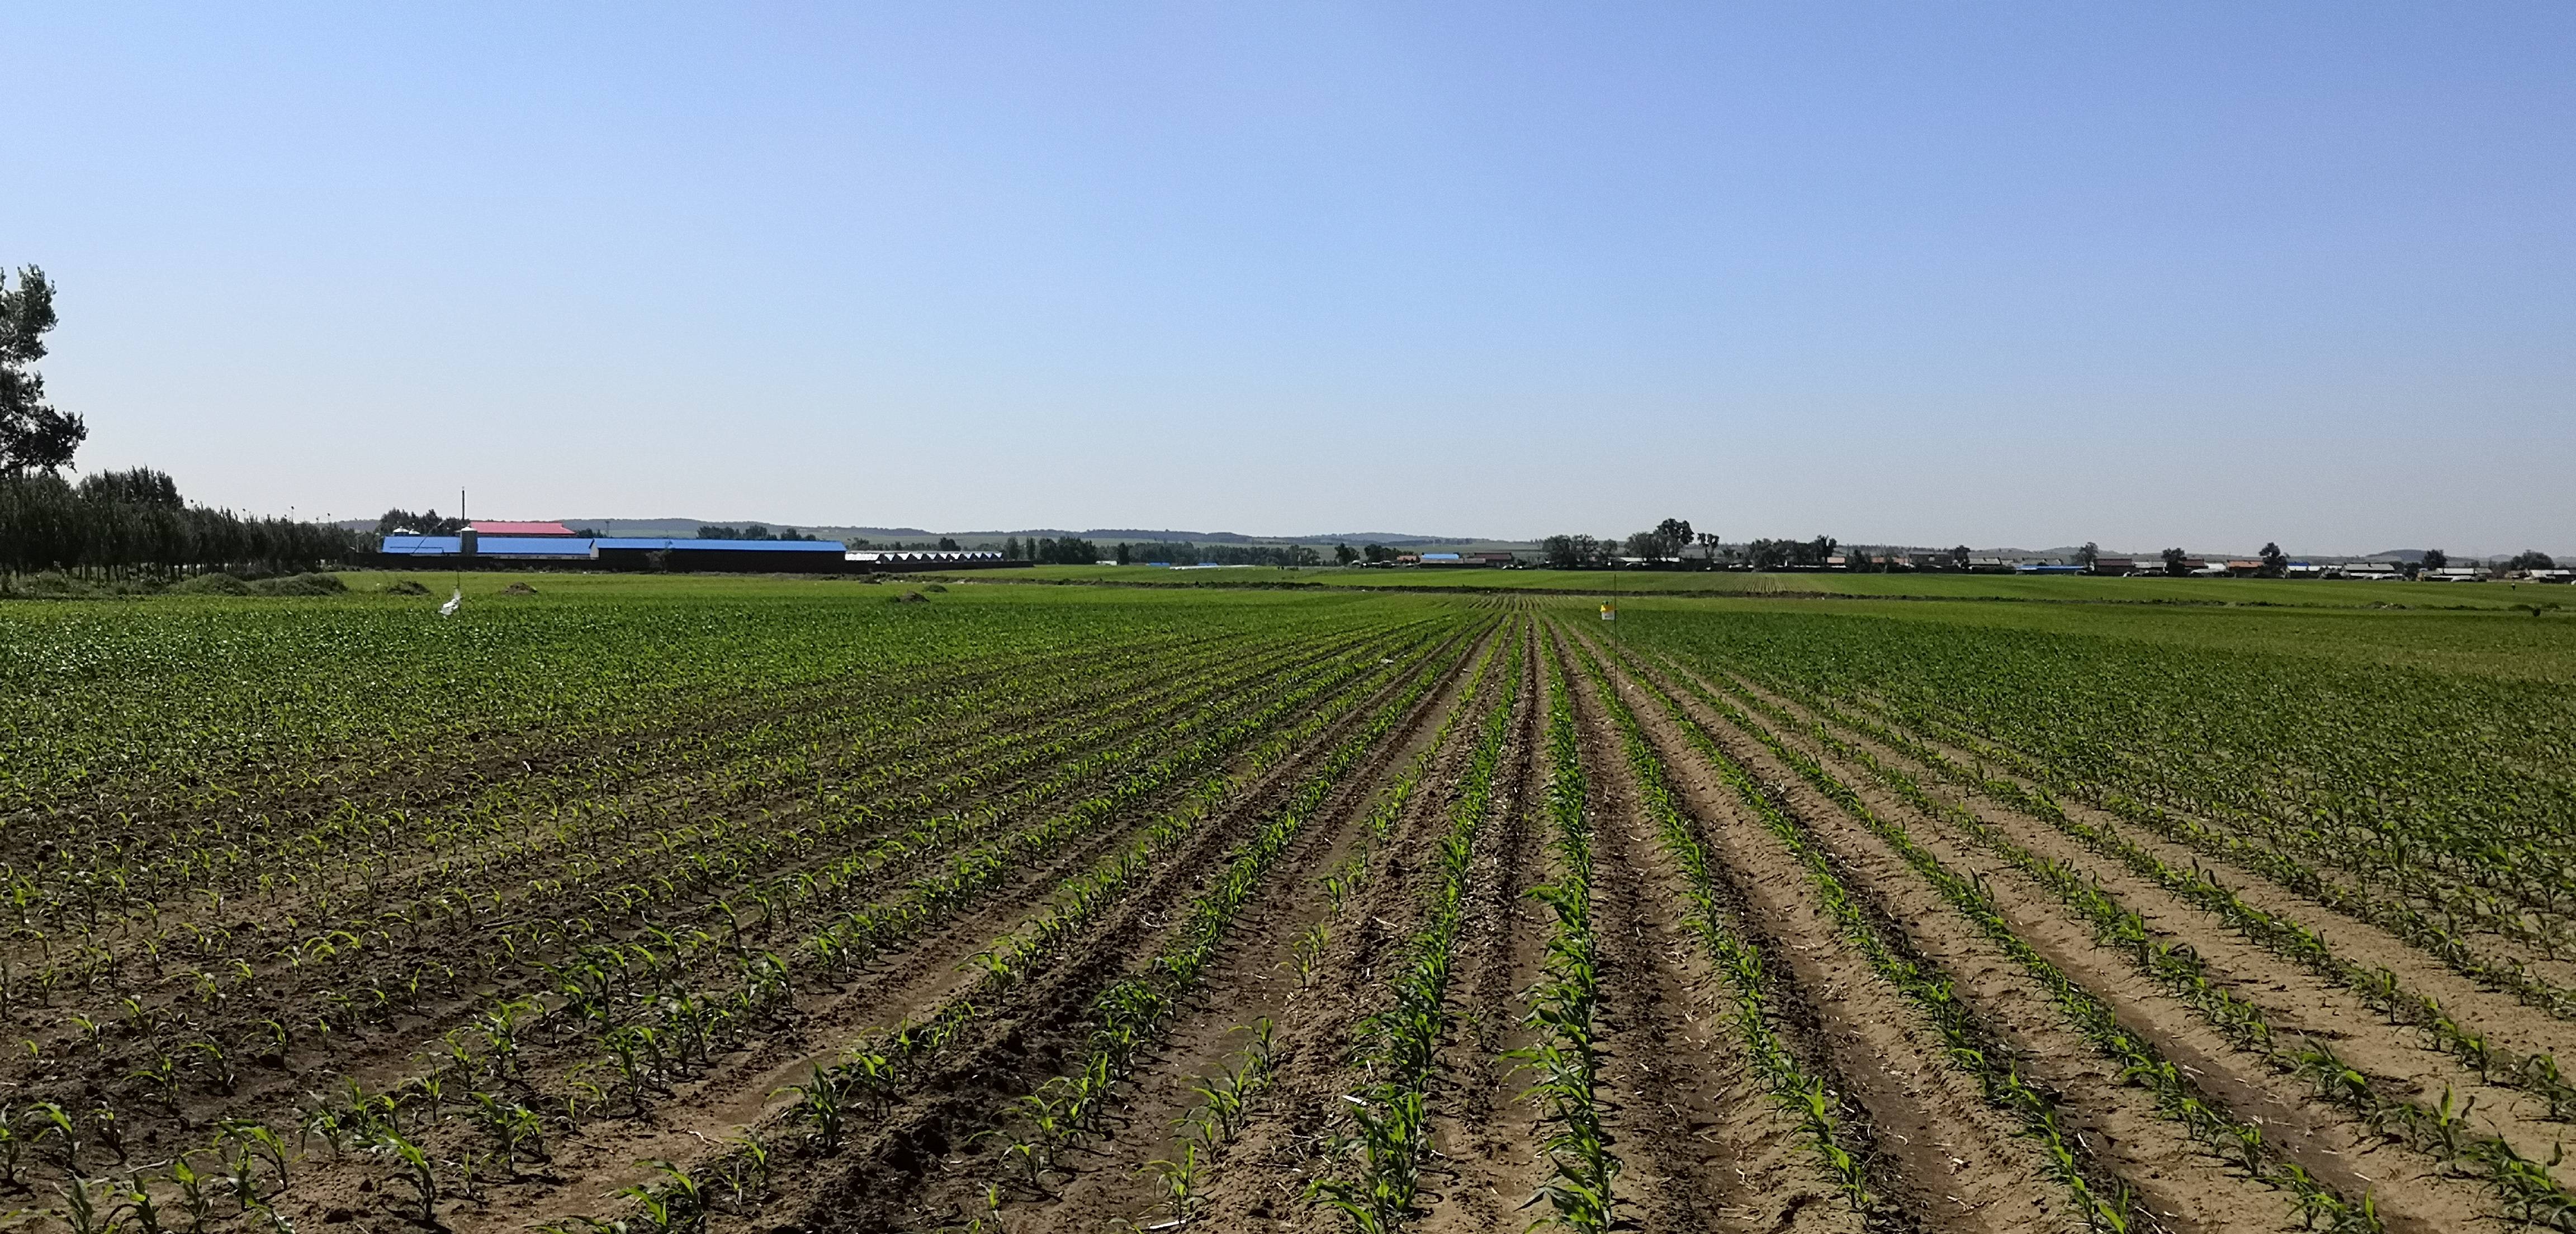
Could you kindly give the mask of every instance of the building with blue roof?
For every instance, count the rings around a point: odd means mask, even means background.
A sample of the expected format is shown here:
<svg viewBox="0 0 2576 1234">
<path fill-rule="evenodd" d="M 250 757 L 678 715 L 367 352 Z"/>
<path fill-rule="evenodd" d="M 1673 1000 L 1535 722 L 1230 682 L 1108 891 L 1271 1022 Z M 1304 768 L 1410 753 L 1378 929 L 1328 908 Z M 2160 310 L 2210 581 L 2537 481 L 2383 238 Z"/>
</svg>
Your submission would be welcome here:
<svg viewBox="0 0 2576 1234">
<path fill-rule="evenodd" d="M 382 564 L 404 566 L 523 566 L 556 565 L 623 571 L 786 572 L 837 572 L 847 568 L 845 545 L 837 541 L 687 539 L 666 537 L 440 536 L 386 536 L 379 549 Z"/>
</svg>

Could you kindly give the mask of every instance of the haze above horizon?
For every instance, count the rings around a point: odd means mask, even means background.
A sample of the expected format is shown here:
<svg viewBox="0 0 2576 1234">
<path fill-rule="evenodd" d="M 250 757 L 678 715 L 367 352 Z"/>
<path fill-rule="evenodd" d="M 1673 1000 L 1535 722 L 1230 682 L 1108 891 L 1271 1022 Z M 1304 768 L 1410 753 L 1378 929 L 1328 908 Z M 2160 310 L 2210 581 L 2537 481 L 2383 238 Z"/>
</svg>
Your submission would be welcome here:
<svg viewBox="0 0 2576 1234">
<path fill-rule="evenodd" d="M 552 6 L 12 8 L 0 16 L 23 118 L 0 214 L 0 263 L 42 265 L 60 286 L 49 393 L 93 426 L 82 469 L 155 465 L 205 502 L 311 517 L 450 506 L 463 484 L 478 516 L 680 508 L 806 525 L 1465 529 L 1508 538 L 1633 531 L 1669 514 L 1731 538 L 1831 534 L 1854 543 L 2283 545 L 2301 552 L 2576 550 L 2566 483 L 2576 426 L 2576 8 L 2548 5 L 1558 7 L 1402 5 L 675 9 Z"/>
</svg>

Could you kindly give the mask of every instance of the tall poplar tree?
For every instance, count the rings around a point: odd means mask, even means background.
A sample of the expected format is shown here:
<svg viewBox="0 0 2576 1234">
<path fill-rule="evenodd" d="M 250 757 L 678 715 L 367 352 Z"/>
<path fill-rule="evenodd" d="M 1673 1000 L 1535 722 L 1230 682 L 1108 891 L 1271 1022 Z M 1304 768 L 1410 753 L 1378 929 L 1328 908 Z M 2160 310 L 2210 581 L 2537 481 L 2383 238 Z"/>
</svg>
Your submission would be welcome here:
<svg viewBox="0 0 2576 1234">
<path fill-rule="evenodd" d="M 89 432 L 81 417 L 58 411 L 45 402 L 43 379 L 31 366 L 47 354 L 42 336 L 57 324 L 52 285 L 39 267 L 22 267 L 15 290 L 8 288 L 5 269 L 0 269 L 0 475 L 21 477 L 33 472 L 53 473 L 67 466 Z"/>
</svg>

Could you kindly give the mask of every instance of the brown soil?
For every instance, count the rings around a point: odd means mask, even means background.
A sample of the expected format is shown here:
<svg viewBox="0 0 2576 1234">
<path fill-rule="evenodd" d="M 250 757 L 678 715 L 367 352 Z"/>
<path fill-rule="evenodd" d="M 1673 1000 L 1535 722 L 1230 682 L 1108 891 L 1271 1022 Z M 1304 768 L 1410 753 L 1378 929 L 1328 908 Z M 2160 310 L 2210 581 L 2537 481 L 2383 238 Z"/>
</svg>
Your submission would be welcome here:
<svg viewBox="0 0 2576 1234">
<path fill-rule="evenodd" d="M 1907 1011 L 1901 995 L 1879 978 L 1818 905 L 1796 858 L 1769 834 L 1689 745 L 1661 706 L 1631 687 L 1623 694 L 1690 809 L 1703 823 L 1705 841 L 1721 860 L 1747 906 L 1746 924 L 1766 953 L 1789 969 L 1778 998 L 1793 1004 L 1789 1015 L 1817 1069 L 1834 1078 L 1847 1103 L 1863 1113 L 1887 1176 L 1885 1187 L 1915 1217 L 1942 1228 L 1993 1230 L 2064 1230 L 2082 1224 L 2062 1189 L 2047 1176 L 2037 1152 L 2008 1119 L 1985 1104 L 1974 1081 L 1945 1061 L 1939 1037 Z"/>
<path fill-rule="evenodd" d="M 1890 849 L 1755 743 L 1694 701 L 1684 704 L 1733 759 L 1752 771 L 1833 854 L 1845 883 L 1871 899 L 1889 923 L 1898 924 L 1921 952 L 1964 979 L 1961 990 L 2013 1034 L 2034 1069 L 2059 1090 L 2065 1110 L 2105 1144 L 2104 1158 L 2177 1228 L 2234 1229 L 2251 1216 L 2274 1225 L 2287 1202 L 2249 1183 L 2153 1112 L 2142 1091 L 2126 1087 L 2021 970 L 1915 875 Z M 2391 1230 L 2451 1229 L 2480 1211 L 2480 1194 L 2421 1159 L 2360 1133 L 2343 1114 L 2239 1051 L 2184 1006 L 2099 947 L 2091 935 L 2015 884 L 2011 877 L 1934 836 L 1909 818 L 1920 840 L 1958 870 L 1991 871 L 1988 883 L 2018 935 L 2119 1013 L 2120 1021 L 2189 1072 L 2214 1102 L 2264 1127 L 2267 1144 L 2348 1195 L 2371 1194 Z M 1894 804 L 1871 806 L 1901 818 Z"/>
<path fill-rule="evenodd" d="M 1276 770 L 1218 826 L 1205 828 L 1154 876 L 1128 894 L 1123 907 L 1078 944 L 1075 957 L 1012 989 L 982 1021 L 970 1043 L 957 1049 L 881 1129 L 849 1151 L 850 1164 L 781 1182 L 782 1199 L 768 1206 L 772 1214 L 802 1213 L 799 1221 L 822 1228 L 863 1230 L 925 1228 L 981 1211 L 985 1187 L 999 1172 L 999 1163 L 967 1141 L 973 1133 L 1001 1124 L 1007 1103 L 1072 1065 L 1085 1051 L 1090 998 L 1153 953 L 1177 920 L 1167 914 L 1187 899 L 1230 851 L 1350 728 L 1361 722 L 1376 704 L 1373 699 L 1310 745 L 1309 753 Z M 1415 746 L 1454 699 L 1464 674 L 1454 674 L 1444 686 L 1416 705 L 1409 718 L 1340 783 L 1322 811 L 1265 881 L 1268 901 L 1299 881 L 1299 871 L 1320 872 L 1322 857 L 1362 814 L 1399 753 Z M 1244 951 L 1246 934 L 1228 934 L 1228 955 Z"/>
<path fill-rule="evenodd" d="M 2481 1129 L 2503 1136 L 2527 1157 L 2545 1162 L 2567 1127 L 2551 1120 L 2545 1100 L 2486 1080 L 2462 1062 L 2437 1050 L 2424 1032 L 2396 1023 L 2341 984 L 2255 945 L 2211 915 L 2043 822 L 1942 784 L 1931 792 L 1968 810 L 2034 854 L 2077 870 L 2141 916 L 2162 940 L 2186 942 L 2233 992 L 2261 1007 L 2274 1029 L 2330 1042 L 2339 1057 L 2379 1082 L 2383 1090 L 2435 1106 L 2446 1098 L 2476 1101 Z M 1806 733 L 1786 731 L 1783 739 L 1826 765 L 1884 815 L 1901 820 L 1955 868 L 1976 869 L 2021 887 L 2040 904 L 2050 895 L 2019 869 L 2008 867 L 1942 821 L 1880 790 L 1864 768 L 1840 758 Z M 2512 1044 L 2567 1038 L 2571 1025 L 2516 1002 L 2489 995 L 2475 1009 L 2451 1006 L 2454 1017 Z M 1901 754 L 1858 741 L 1879 758 L 1902 764 Z M 2342 919 L 2331 944 L 2349 955 Z M 1774 696 L 1763 695 L 1804 718 L 1809 714 Z M 2423 957 L 2409 953 L 2418 969 Z"/>
<path fill-rule="evenodd" d="M 1605 1018 L 1608 1090 L 1619 1104 L 1609 1123 L 1629 1162 L 1618 1186 L 1621 1202 L 1646 1231 L 1848 1231 L 1863 1221 L 1827 1186 L 1793 1121 L 1772 1102 L 1715 1000 L 1723 989 L 1701 945 L 1684 921 L 1683 875 L 1662 855 L 1611 720 L 1588 689 L 1577 689 L 1586 771 L 1597 804 L 1595 910 L 1608 983 Z"/>
</svg>

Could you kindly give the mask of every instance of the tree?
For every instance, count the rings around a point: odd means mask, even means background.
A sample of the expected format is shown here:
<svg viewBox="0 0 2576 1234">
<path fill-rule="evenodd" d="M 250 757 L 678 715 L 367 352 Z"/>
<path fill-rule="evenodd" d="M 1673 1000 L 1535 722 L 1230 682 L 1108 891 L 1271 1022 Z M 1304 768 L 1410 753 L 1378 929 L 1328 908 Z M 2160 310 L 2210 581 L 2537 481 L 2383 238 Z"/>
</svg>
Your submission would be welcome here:
<svg viewBox="0 0 2576 1234">
<path fill-rule="evenodd" d="M 1032 541 L 1031 557 L 1040 564 L 1085 565 L 1096 563 L 1100 558 L 1099 550 L 1089 541 L 1070 536 L 1061 538 L 1039 538 Z"/>
<path fill-rule="evenodd" d="M 1704 569 L 1715 569 L 1718 559 L 1720 538 L 1717 533 L 1707 532 L 1698 532 L 1692 537 L 1703 550 Z"/>
<path fill-rule="evenodd" d="M 1627 555 L 1651 562 L 1661 557 L 1662 541 L 1654 530 L 1634 532 L 1625 538 L 1624 545 Z"/>
<path fill-rule="evenodd" d="M 940 536 L 937 541 L 937 550 L 945 552 L 954 552 L 961 551 L 959 544 L 952 536 Z"/>
<path fill-rule="evenodd" d="M 1384 545 L 1372 543 L 1364 547 L 1363 552 L 1364 559 L 1371 564 L 1392 563 L 1398 555 L 1394 549 Z"/>
<path fill-rule="evenodd" d="M 1953 569 L 1964 572 L 1969 569 L 1972 555 L 1971 549 L 1964 544 L 1953 547 L 1949 554 Z"/>
<path fill-rule="evenodd" d="M 1778 570 L 1792 563 L 1803 546 L 1794 541 L 1763 538 L 1756 538 L 1745 546 L 1753 568 L 1758 571 Z"/>
<path fill-rule="evenodd" d="M 1016 536 L 1006 537 L 1002 550 L 1004 559 L 1016 561 L 1021 559 L 1021 549 L 1020 542 Z"/>
<path fill-rule="evenodd" d="M 1552 535 L 1541 542 L 1541 554 L 1548 568 L 1565 569 L 1590 568 L 1606 564 L 1608 558 L 1619 550 L 1619 540 L 1600 540 L 1588 535 Z"/>
<path fill-rule="evenodd" d="M 48 353 L 41 337 L 57 324 L 52 285 L 39 267 L 22 267 L 15 292 L 7 289 L 5 269 L 0 269 L 0 475 L 23 476 L 31 472 L 53 473 L 68 465 L 89 431 L 81 417 L 60 412 L 43 401 L 44 381 L 30 366 Z"/>
<path fill-rule="evenodd" d="M 1119 542 L 1114 548 L 1114 559 L 1120 566 L 1131 564 L 1131 546 L 1126 542 Z"/>
<path fill-rule="evenodd" d="M 2258 555 L 2263 564 L 2262 573 L 2264 577 L 2279 578 L 2285 575 L 2289 559 L 2276 542 L 2267 542 Z"/>
<path fill-rule="evenodd" d="M 2445 569 L 2448 564 L 2447 555 L 2442 549 L 2427 549 L 2422 556 L 2420 568 L 2428 571 Z"/>
<path fill-rule="evenodd" d="M 2075 556 L 2078 564 L 2088 572 L 2094 569 L 2100 558 L 2098 543 L 2088 541 L 2078 549 Z"/>
<path fill-rule="evenodd" d="M 2188 573 L 2188 553 L 2179 547 L 2170 547 L 2162 551 L 2161 557 L 2167 574 L 2173 576 L 2180 576 Z"/>
<path fill-rule="evenodd" d="M 1337 565 L 1346 567 L 1351 565 L 1358 560 L 1358 552 L 1346 543 L 1337 542 L 1334 547 L 1334 557 Z"/>
<path fill-rule="evenodd" d="M 185 505 L 170 475 L 150 468 L 135 468 L 127 471 L 96 473 L 83 477 L 76 487 L 77 495 L 87 501 L 119 503 L 131 506 L 170 510 L 182 509 Z"/>
<path fill-rule="evenodd" d="M 1657 524 L 1654 532 L 1660 551 L 1655 556 L 1670 559 L 1678 558 L 1683 548 L 1692 542 L 1693 536 L 1691 525 L 1686 519 L 1666 518 Z"/>
<path fill-rule="evenodd" d="M 441 517 L 434 508 L 422 513 L 414 513 L 398 508 L 387 509 L 377 525 L 376 534 L 380 536 L 402 533 L 425 535 L 453 535 L 461 531 L 465 525 L 465 520 Z"/>
<path fill-rule="evenodd" d="M 2507 564 L 2508 569 L 2516 571 L 2548 570 L 2557 568 L 2551 555 L 2537 551 L 2527 550 L 2512 558 Z"/>
</svg>

